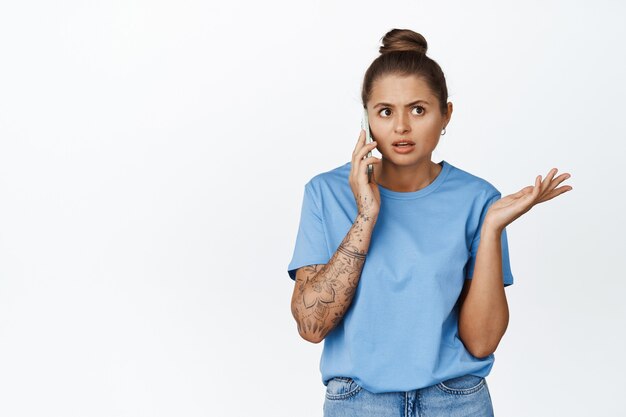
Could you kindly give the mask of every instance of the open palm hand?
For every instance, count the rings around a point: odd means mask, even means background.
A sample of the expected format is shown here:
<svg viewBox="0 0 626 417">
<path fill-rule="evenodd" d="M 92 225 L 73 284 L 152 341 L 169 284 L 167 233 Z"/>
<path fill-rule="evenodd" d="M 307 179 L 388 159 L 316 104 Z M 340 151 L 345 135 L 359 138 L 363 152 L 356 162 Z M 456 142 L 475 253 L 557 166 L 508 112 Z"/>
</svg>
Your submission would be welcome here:
<svg viewBox="0 0 626 417">
<path fill-rule="evenodd" d="M 553 167 L 543 181 L 540 174 L 536 177 L 534 186 L 527 186 L 515 193 L 502 198 L 491 205 L 486 215 L 485 222 L 494 227 L 502 229 L 528 211 L 535 205 L 549 200 L 568 191 L 572 190 L 572 187 L 568 185 L 556 188 L 561 182 L 570 177 L 570 173 L 564 173 L 554 178 L 558 169 Z"/>
</svg>

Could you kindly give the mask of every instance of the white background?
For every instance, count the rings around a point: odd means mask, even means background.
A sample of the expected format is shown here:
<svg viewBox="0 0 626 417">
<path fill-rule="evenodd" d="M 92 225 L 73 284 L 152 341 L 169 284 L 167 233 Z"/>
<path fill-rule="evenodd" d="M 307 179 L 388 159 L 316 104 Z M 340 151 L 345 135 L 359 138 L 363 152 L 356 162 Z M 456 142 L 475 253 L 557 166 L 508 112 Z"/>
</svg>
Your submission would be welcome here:
<svg viewBox="0 0 626 417">
<path fill-rule="evenodd" d="M 296 2 L 118 1 L 8 1 L 0 5 L 0 416 L 321 416 L 324 392 L 318 363 L 323 346 L 300 339 L 289 308 L 293 284 L 286 272 L 296 238 L 304 184 L 314 175 L 348 162 L 360 130 L 360 87 L 365 70 L 377 55 L 381 37 L 391 28 L 408 28 L 424 34 L 429 44 L 428 54 L 444 69 L 455 113 L 432 159 L 443 159 L 492 183 L 506 196 L 556 167 L 571 174 L 572 191 L 536 207 L 507 227 L 515 284 L 507 289 L 511 322 L 499 346 L 488 382 L 497 416 L 613 416 L 623 411 L 625 288 L 624 257 L 623 122 L 626 69 L 624 3 L 616 1 L 439 2 L 409 1 Z"/>
</svg>

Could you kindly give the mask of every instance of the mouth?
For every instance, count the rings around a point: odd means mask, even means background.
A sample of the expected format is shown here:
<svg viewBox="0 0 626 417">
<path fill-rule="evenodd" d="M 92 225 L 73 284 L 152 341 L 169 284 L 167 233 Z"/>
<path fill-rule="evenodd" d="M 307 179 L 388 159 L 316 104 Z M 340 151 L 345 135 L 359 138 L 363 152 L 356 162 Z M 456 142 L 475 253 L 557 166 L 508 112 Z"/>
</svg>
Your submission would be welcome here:
<svg viewBox="0 0 626 417">
<path fill-rule="evenodd" d="M 414 146 L 415 144 L 413 141 L 409 140 L 397 140 L 392 143 L 392 146 L 399 147 L 407 147 Z"/>
</svg>

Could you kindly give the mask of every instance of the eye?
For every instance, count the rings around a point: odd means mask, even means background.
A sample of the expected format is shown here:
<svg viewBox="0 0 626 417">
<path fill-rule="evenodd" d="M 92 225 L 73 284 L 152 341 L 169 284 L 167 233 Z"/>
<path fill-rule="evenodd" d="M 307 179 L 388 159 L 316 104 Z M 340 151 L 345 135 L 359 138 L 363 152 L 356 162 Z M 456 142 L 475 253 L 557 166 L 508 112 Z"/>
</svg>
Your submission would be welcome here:
<svg viewBox="0 0 626 417">
<path fill-rule="evenodd" d="M 382 117 L 387 117 L 390 115 L 391 109 L 387 107 L 382 109 L 381 110 L 379 113 Z M 411 109 L 413 110 L 417 109 L 421 109 L 421 111 L 417 113 L 415 113 L 413 114 L 420 115 L 424 114 L 425 110 L 422 106 L 415 106 Z M 386 112 L 385 115 L 380 114 L 383 112 Z"/>
<path fill-rule="evenodd" d="M 389 112 L 392 110 L 389 108 L 383 108 L 379 113 L 380 116 L 380 113 L 385 111 Z M 389 116 L 389 114 L 386 114 L 386 116 Z M 383 117 L 385 117 L 384 115 Z"/>
<path fill-rule="evenodd" d="M 417 109 L 418 109 L 418 108 L 422 110 L 420 113 L 417 114 L 420 115 L 424 113 L 425 109 L 421 106 L 416 106 L 412 108 L 414 109 L 412 110 Z"/>
</svg>

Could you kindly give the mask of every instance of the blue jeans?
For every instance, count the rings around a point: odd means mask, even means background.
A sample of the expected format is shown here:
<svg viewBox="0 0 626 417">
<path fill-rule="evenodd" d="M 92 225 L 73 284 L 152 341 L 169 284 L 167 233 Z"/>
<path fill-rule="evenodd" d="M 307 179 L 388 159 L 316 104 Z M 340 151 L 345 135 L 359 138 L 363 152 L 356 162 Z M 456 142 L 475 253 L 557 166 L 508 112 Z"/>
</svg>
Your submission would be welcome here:
<svg viewBox="0 0 626 417">
<path fill-rule="evenodd" d="M 491 398 L 485 378 L 468 374 L 463 376 L 449 379 L 434 385 L 416 390 L 380 393 L 376 394 L 366 390 L 349 377 L 335 377 L 328 381 L 323 409 L 325 417 L 454 417 L 494 417 Z"/>
</svg>

